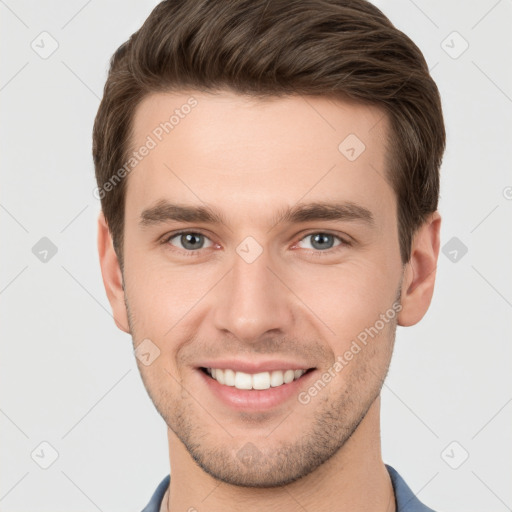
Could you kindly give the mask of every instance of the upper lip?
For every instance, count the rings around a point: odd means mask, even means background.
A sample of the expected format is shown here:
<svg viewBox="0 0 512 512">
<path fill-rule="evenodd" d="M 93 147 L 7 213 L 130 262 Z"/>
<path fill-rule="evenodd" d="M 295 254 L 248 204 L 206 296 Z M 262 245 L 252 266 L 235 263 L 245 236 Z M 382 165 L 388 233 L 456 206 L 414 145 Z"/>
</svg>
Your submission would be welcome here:
<svg viewBox="0 0 512 512">
<path fill-rule="evenodd" d="M 197 367 L 221 369 L 231 369 L 233 370 L 251 374 L 274 371 L 277 370 L 302 370 L 300 369 L 306 370 L 314 367 L 307 364 L 294 361 L 276 360 L 269 360 L 256 362 L 254 361 L 230 360 L 219 360 L 217 361 L 206 361 L 199 364 Z"/>
</svg>

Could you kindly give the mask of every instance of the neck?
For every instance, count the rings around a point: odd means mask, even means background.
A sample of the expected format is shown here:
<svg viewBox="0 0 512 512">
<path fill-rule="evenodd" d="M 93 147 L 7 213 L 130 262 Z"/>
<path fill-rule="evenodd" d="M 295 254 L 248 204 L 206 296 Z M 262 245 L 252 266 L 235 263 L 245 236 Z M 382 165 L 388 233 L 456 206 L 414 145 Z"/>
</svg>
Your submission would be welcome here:
<svg viewBox="0 0 512 512">
<path fill-rule="evenodd" d="M 230 512 L 238 511 L 242 508 L 246 512 L 294 510 L 335 510 L 339 512 L 360 512 L 371 510 L 378 512 L 395 512 L 395 499 L 391 480 L 381 457 L 380 430 L 380 397 L 378 397 L 369 409 L 367 414 L 342 448 L 332 457 L 310 474 L 288 485 L 274 488 L 259 488 L 237 487 L 217 480 L 202 470 L 193 460 L 184 446 L 169 428 L 168 431 L 169 449 L 172 472 L 170 488 L 164 497 L 162 509 L 171 512 L 187 510 L 204 510 Z"/>
</svg>

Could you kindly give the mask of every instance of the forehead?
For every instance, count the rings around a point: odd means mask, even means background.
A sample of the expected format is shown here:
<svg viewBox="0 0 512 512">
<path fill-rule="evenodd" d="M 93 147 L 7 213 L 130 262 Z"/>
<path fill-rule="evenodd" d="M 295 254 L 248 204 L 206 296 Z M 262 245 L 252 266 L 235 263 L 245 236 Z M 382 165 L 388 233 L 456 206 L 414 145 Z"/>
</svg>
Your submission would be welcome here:
<svg viewBox="0 0 512 512">
<path fill-rule="evenodd" d="M 128 175 L 127 201 L 139 211 L 151 202 L 163 197 L 196 203 L 204 201 L 226 206 L 243 204 L 277 208 L 296 203 L 306 197 L 311 200 L 345 199 L 383 207 L 394 201 L 393 192 L 385 179 L 388 119 L 382 110 L 374 106 L 316 96 L 286 96 L 261 99 L 224 91 L 213 93 L 192 91 L 186 92 L 150 94 L 138 105 L 133 119 L 131 145 L 134 152 L 146 146 L 151 148 L 137 164 L 137 170 Z"/>
</svg>

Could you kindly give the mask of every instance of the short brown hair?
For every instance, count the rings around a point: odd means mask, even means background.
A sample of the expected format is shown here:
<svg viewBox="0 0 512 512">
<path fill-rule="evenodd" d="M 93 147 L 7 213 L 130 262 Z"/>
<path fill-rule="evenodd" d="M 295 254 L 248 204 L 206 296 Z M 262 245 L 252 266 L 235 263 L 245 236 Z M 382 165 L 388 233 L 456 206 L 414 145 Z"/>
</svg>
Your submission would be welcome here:
<svg viewBox="0 0 512 512">
<path fill-rule="evenodd" d="M 254 96 L 321 95 L 355 100 L 382 108 L 390 120 L 386 175 L 396 194 L 398 226 L 402 264 L 410 260 L 412 238 L 429 214 L 437 210 L 439 191 L 439 171 L 445 147 L 445 133 L 440 96 L 422 53 L 412 40 L 394 26 L 378 8 L 364 0 L 166 0 L 157 5 L 139 30 L 117 49 L 110 62 L 110 68 L 93 130 L 93 156 L 97 183 L 100 190 L 123 167 L 130 149 L 133 117 L 137 105 L 150 93 L 185 90 L 211 91 L 225 89 Z M 123 268 L 123 237 L 126 179 L 122 179 L 101 196 L 101 204 L 120 263 Z"/>
</svg>

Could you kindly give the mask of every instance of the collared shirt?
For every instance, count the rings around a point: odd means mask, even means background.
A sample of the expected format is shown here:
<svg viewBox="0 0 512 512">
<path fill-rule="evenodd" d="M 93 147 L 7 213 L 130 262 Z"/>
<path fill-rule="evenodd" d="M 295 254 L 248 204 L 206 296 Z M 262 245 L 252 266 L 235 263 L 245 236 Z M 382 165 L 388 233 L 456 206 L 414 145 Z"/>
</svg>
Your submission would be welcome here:
<svg viewBox="0 0 512 512">
<path fill-rule="evenodd" d="M 421 503 L 396 470 L 390 466 L 385 464 L 391 479 L 394 491 L 396 504 L 396 512 L 435 512 Z M 170 482 L 170 475 L 167 475 L 159 484 L 149 502 L 142 512 L 159 512 L 161 507 L 162 501 Z"/>
</svg>

